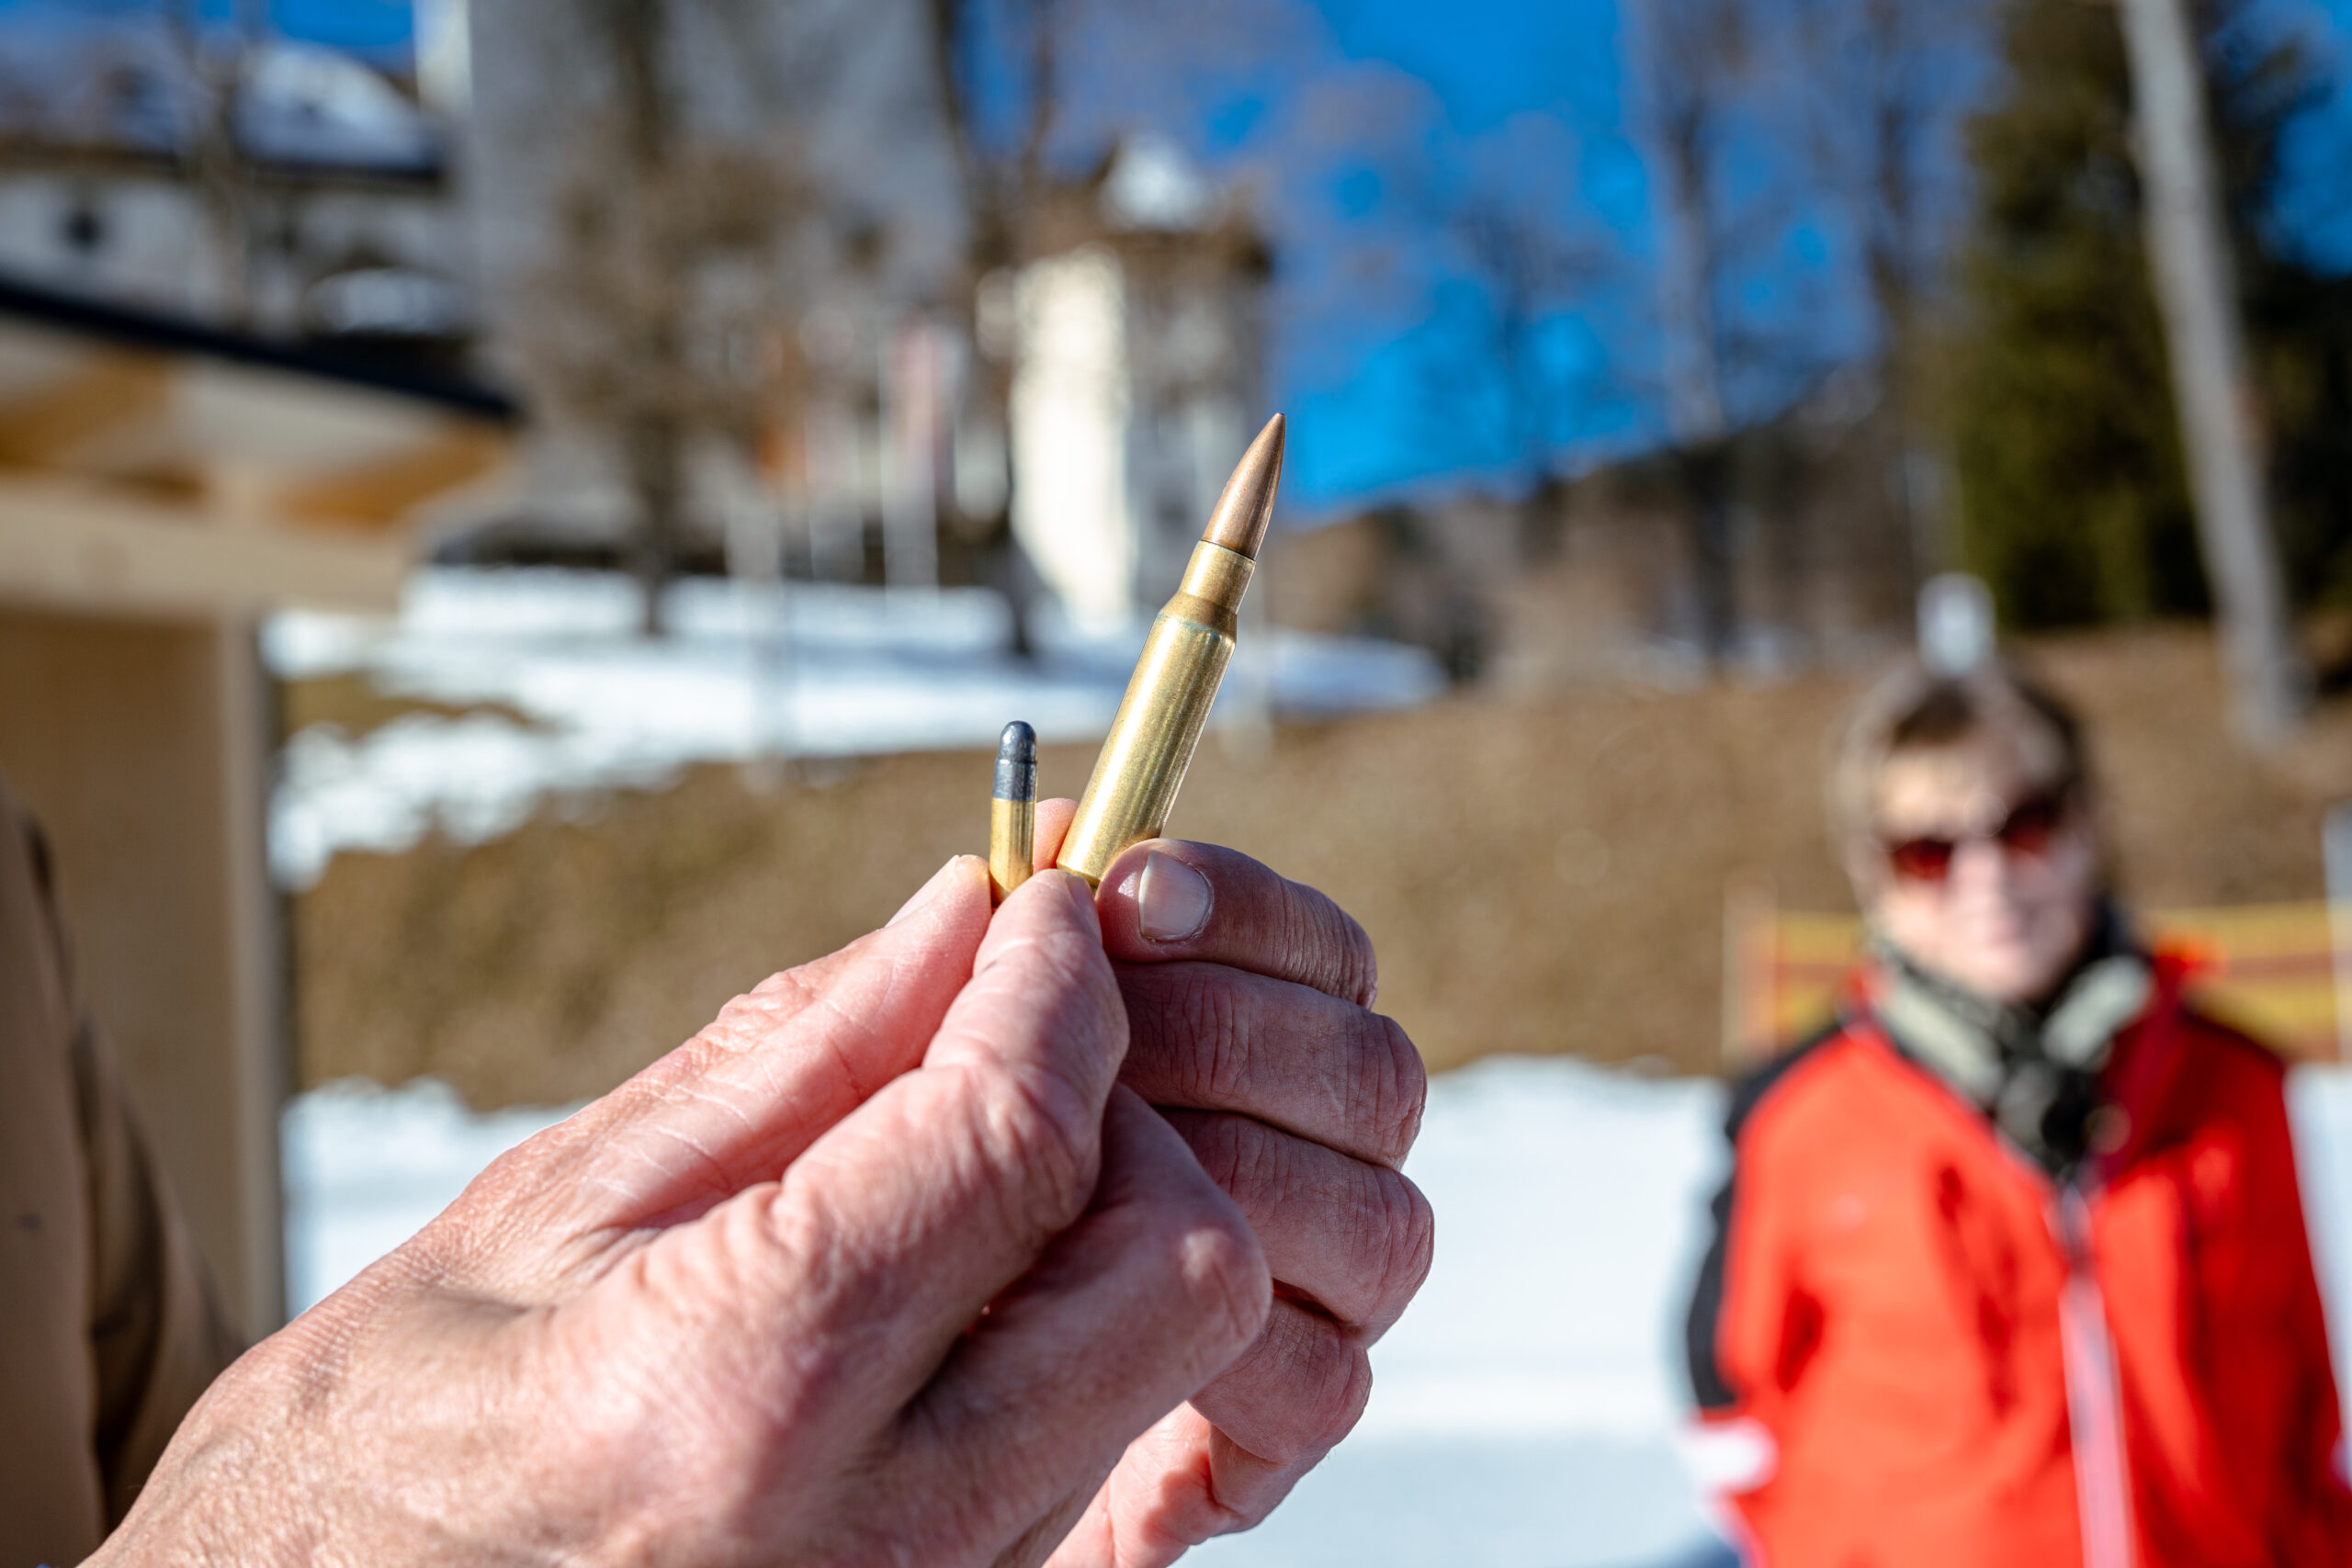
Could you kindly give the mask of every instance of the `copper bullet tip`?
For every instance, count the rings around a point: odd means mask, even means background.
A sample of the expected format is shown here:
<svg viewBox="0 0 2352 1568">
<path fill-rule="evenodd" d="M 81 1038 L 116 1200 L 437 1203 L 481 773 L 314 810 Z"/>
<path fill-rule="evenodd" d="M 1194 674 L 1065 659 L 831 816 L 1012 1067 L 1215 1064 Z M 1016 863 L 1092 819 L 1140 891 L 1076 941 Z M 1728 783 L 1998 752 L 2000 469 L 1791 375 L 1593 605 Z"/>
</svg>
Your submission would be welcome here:
<svg viewBox="0 0 2352 1568">
<path fill-rule="evenodd" d="M 1204 541 L 1256 559 L 1271 522 L 1282 468 L 1285 440 L 1285 417 L 1276 412 L 1252 442 L 1224 487 L 1203 536 Z"/>
</svg>

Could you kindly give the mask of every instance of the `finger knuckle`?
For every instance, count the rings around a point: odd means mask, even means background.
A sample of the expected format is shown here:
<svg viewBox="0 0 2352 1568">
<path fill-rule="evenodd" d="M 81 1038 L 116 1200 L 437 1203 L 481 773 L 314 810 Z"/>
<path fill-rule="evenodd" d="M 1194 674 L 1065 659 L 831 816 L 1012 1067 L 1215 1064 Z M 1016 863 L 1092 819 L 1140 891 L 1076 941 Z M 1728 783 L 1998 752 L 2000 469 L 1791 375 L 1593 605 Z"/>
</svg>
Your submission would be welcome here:
<svg viewBox="0 0 2352 1568">
<path fill-rule="evenodd" d="M 1361 1274 L 1372 1285 L 1370 1321 L 1384 1323 L 1400 1310 L 1425 1280 L 1433 1259 L 1435 1234 L 1434 1213 L 1425 1195 L 1408 1179 L 1393 1170 L 1375 1169 L 1367 1189 L 1365 1223 L 1359 1233 Z"/>
<path fill-rule="evenodd" d="M 1419 1051 L 1402 1026 L 1385 1015 L 1369 1014 L 1369 1035 L 1363 1047 L 1349 1057 L 1354 1070 L 1349 1091 L 1351 1103 L 1360 1115 L 1368 1145 L 1388 1165 L 1400 1165 L 1416 1141 L 1426 1107 L 1428 1082 L 1427 1067 Z"/>
<path fill-rule="evenodd" d="M 1333 1320 L 1295 1306 L 1277 1305 L 1264 1339 L 1224 1379 L 1196 1397 L 1196 1404 L 1218 1425 L 1238 1424 L 1248 1432 L 1248 1450 L 1258 1459 L 1283 1470 L 1312 1463 L 1353 1428 L 1369 1397 L 1373 1378 L 1366 1350 Z"/>
<path fill-rule="evenodd" d="M 1294 1454 L 1270 1457 L 1292 1460 L 1319 1455 L 1342 1439 L 1359 1420 L 1369 1397 L 1373 1381 L 1367 1352 L 1335 1335 L 1320 1336 L 1311 1353 L 1313 1364 L 1300 1392 Z"/>
<path fill-rule="evenodd" d="M 1308 977 L 1306 982 L 1327 994 L 1369 1007 L 1377 994 L 1377 963 L 1372 942 L 1363 927 L 1329 897 L 1314 889 L 1290 883 L 1291 897 L 1285 901 L 1291 917 L 1286 925 L 1284 944 L 1293 960 L 1294 972 Z"/>
<path fill-rule="evenodd" d="M 768 1038 L 779 1025 L 806 1009 L 817 997 L 815 982 L 797 969 L 775 974 L 750 991 L 729 999 L 713 1021 L 688 1042 L 684 1053 L 696 1067 L 707 1069 L 717 1061 L 749 1052 Z"/>
</svg>

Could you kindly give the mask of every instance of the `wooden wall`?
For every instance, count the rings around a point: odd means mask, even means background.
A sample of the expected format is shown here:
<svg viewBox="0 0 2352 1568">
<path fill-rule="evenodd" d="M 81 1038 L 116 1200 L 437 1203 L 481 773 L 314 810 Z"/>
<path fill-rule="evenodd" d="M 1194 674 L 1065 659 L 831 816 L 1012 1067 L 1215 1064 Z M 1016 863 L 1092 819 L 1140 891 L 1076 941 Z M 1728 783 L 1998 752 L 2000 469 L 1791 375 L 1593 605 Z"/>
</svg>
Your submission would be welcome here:
<svg viewBox="0 0 2352 1568">
<path fill-rule="evenodd" d="M 278 1325 L 285 1312 L 276 1122 L 288 1079 L 281 1024 L 283 969 L 276 898 L 266 881 L 264 835 L 269 702 L 248 619 L 226 616 L 170 622 L 90 617 L 0 604 L 0 766 L 50 835 L 76 953 L 79 991 L 113 1043 L 164 1171 L 189 1221 L 234 1324 L 254 1337 Z"/>
</svg>

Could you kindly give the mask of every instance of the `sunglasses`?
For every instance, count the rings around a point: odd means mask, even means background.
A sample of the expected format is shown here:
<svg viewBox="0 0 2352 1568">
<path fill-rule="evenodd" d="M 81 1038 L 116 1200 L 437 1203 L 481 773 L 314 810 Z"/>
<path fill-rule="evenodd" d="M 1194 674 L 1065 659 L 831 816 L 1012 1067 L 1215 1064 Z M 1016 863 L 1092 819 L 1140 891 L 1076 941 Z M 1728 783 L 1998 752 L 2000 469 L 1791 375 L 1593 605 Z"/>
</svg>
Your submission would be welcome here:
<svg viewBox="0 0 2352 1568">
<path fill-rule="evenodd" d="M 2067 815 L 2066 800 L 2057 794 L 2037 794 L 2013 806 L 1999 825 L 1986 833 L 1968 835 L 1961 839 L 1924 836 L 1883 843 L 1883 848 L 1891 869 L 1902 880 L 1921 883 L 1941 883 L 1948 877 L 1959 846 L 1962 842 L 1982 840 L 1996 843 L 2008 852 L 2037 860 L 2043 858 Z"/>
</svg>

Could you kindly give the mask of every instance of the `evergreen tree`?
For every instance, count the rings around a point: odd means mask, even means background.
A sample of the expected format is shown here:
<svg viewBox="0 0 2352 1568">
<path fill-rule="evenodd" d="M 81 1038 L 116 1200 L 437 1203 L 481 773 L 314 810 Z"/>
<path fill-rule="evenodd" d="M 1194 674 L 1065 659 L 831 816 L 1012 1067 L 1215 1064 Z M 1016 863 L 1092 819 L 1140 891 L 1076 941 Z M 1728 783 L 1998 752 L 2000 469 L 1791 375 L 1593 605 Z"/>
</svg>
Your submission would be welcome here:
<svg viewBox="0 0 2352 1568">
<path fill-rule="evenodd" d="M 1965 558 L 1990 582 L 2011 626 L 2043 626 L 2205 611 L 2207 601 L 2171 394 L 2167 359 L 2142 240 L 2141 189 L 2131 152 L 2131 86 L 2113 8 L 2067 0 L 2007 0 L 2000 43 L 2009 79 L 2001 100 L 1972 122 L 1969 151 L 1978 187 L 1977 237 L 1963 271 L 1967 298 L 1954 418 Z M 2298 51 L 2256 33 L 2247 0 L 2213 0 L 2200 9 L 2202 42 L 2250 335 L 2272 444 L 2276 514 L 2291 591 L 2301 603 L 2352 593 L 2352 505 L 2341 479 L 2352 415 L 2352 318 L 2345 282 L 2316 277 L 2284 254 L 2269 224 L 2282 130 L 2311 101 L 2320 81 Z"/>
</svg>

